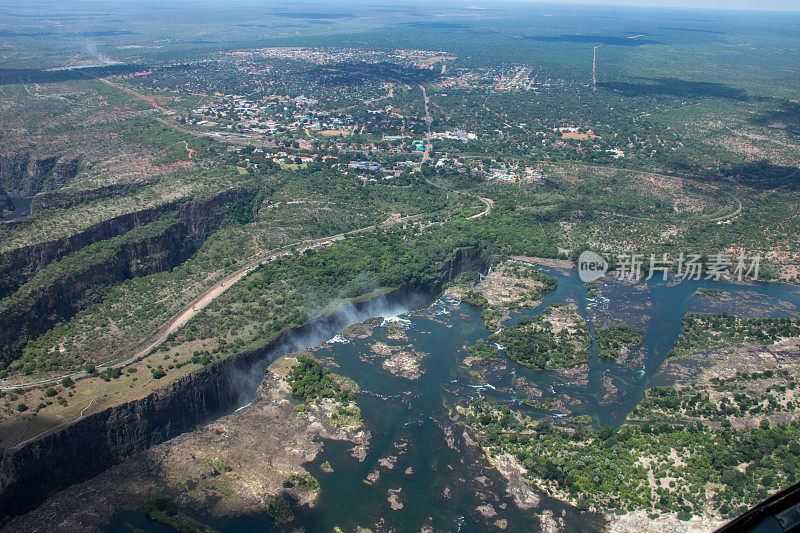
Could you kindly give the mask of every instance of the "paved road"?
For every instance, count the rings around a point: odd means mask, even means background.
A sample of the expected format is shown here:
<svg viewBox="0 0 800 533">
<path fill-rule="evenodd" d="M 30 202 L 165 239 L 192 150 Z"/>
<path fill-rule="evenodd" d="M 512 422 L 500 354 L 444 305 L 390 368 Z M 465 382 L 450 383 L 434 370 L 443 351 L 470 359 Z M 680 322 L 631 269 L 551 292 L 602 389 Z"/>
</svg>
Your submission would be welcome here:
<svg viewBox="0 0 800 533">
<path fill-rule="evenodd" d="M 431 144 L 432 137 L 431 134 L 431 127 L 432 119 L 429 112 L 429 99 L 424 85 L 420 84 L 419 86 L 422 92 L 424 100 L 426 130 L 426 144 L 424 153 L 419 165 L 420 171 L 423 164 L 430 158 Z M 485 216 L 491 213 L 493 206 L 493 202 L 491 199 L 482 197 L 465 192 L 447 189 L 433 182 L 426 178 L 427 183 L 437 188 L 444 189 L 457 194 L 461 194 L 479 199 L 486 205 L 486 209 L 482 212 L 467 218 L 473 219 Z"/>
<path fill-rule="evenodd" d="M 419 86 L 421 89 L 423 94 L 424 102 L 426 130 L 426 135 L 425 150 L 419 165 L 420 170 L 425 162 L 430 158 L 431 142 L 431 124 L 432 120 L 429 111 L 429 99 L 424 86 L 420 84 Z"/>
<path fill-rule="evenodd" d="M 486 206 L 486 209 L 482 212 L 468 217 L 468 219 L 473 219 L 485 216 L 491 213 L 493 206 L 493 200 L 486 197 L 474 196 L 483 202 Z"/>
</svg>

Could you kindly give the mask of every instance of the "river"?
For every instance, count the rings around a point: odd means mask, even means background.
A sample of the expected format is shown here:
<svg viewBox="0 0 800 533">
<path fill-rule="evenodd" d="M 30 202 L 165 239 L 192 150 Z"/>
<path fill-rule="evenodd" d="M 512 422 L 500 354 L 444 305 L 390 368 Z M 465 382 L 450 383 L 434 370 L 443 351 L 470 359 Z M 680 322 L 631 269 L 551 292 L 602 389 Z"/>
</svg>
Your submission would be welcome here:
<svg viewBox="0 0 800 533">
<path fill-rule="evenodd" d="M 348 532 L 360 525 L 378 531 L 419 531 L 424 527 L 437 531 L 482 531 L 497 520 L 507 520 L 507 531 L 534 531 L 540 528 L 538 515 L 546 509 L 563 518 L 566 532 L 602 529 L 602 519 L 544 497 L 534 509 L 520 510 L 506 491 L 506 481 L 484 458 L 477 447 L 466 442 L 463 427 L 450 420 L 453 409 L 477 394 L 528 412 L 533 416 L 561 416 L 567 413 L 538 411 L 522 403 L 519 391 L 520 378 L 549 397 L 569 399 L 569 415 L 590 415 L 596 426 L 621 424 L 649 387 L 658 384 L 657 371 L 680 333 L 682 316 L 689 311 L 733 312 L 753 316 L 800 316 L 800 294 L 795 286 L 772 284 L 737 284 L 713 281 L 652 280 L 635 284 L 612 282 L 601 284 L 598 297 L 590 298 L 586 287 L 573 271 L 539 267 L 558 278 L 559 284 L 535 309 L 516 312 L 510 323 L 521 314 L 539 314 L 548 305 L 558 303 L 574 304 L 593 332 L 595 323 L 617 318 L 645 330 L 644 343 L 621 364 L 598 359 L 596 341 L 588 368 L 588 379 L 580 383 L 560 373 L 527 369 L 505 360 L 504 371 L 477 376 L 464 365 L 465 347 L 489 336 L 478 311 L 452 299 L 441 298 L 428 307 L 385 319 L 365 338 L 339 336 L 313 349 L 315 356 L 333 363 L 333 371 L 355 380 L 362 390 L 355 397 L 372 437 L 366 458 L 360 463 L 349 452 L 350 442 L 326 441 L 323 452 L 305 468 L 320 481 L 321 493 L 314 509 L 294 508 L 296 519 L 292 524 L 311 532 L 330 532 L 337 526 Z M 394 343 L 401 328 L 403 343 L 426 355 L 422 362 L 423 374 L 414 381 L 390 374 L 371 355 L 370 347 L 377 342 Z M 264 516 L 247 516 L 229 520 L 200 516 L 196 517 L 226 533 L 269 529 L 271 522 Z M 145 519 L 142 512 L 117 514 L 107 532 L 130 531 L 128 524 L 153 531 L 169 531 Z M 700 287 L 723 289 L 727 294 L 722 299 L 694 294 Z M 618 389 L 613 401 L 603 401 L 609 381 Z M 328 461 L 334 472 L 326 472 L 319 466 Z M 380 478 L 369 484 L 369 475 L 377 471 Z"/>
</svg>

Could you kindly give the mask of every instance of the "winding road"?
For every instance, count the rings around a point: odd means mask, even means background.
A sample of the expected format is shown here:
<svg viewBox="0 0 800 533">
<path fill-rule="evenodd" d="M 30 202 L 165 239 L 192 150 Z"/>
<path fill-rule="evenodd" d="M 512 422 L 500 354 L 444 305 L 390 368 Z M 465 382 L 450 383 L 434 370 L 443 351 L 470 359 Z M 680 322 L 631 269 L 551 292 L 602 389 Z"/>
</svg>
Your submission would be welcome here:
<svg viewBox="0 0 800 533">
<path fill-rule="evenodd" d="M 419 86 L 423 94 L 425 115 L 426 133 L 425 151 L 419 164 L 418 168 L 421 172 L 422 165 L 430 158 L 430 153 L 432 145 L 431 125 L 432 119 L 429 110 L 429 99 L 424 85 L 420 84 Z M 486 205 L 486 209 L 482 212 L 468 217 L 468 219 L 473 219 L 482 217 L 490 214 L 493 208 L 494 204 L 491 199 L 460 191 L 448 189 L 425 178 L 427 183 L 435 187 L 446 190 L 454 193 L 472 197 L 478 199 Z"/>
<path fill-rule="evenodd" d="M 149 341 L 144 348 L 122 361 L 114 363 L 108 362 L 97 366 L 96 371 L 101 372 L 108 369 L 125 367 L 145 357 L 166 341 L 170 334 L 179 329 L 232 286 L 247 276 L 252 270 L 281 256 L 290 254 L 294 251 L 301 253 L 313 247 L 323 245 L 337 239 L 413 221 L 423 216 L 423 213 L 404 217 L 394 217 L 380 223 L 338 234 L 311 240 L 300 241 L 260 255 L 243 264 L 235 271 L 208 289 L 184 308 L 179 314 L 175 316 L 157 333 L 155 338 Z M 4 392 L 16 390 L 22 390 L 57 383 L 68 377 L 74 380 L 84 378 L 90 375 L 84 370 L 62 375 L 24 383 L 0 385 L 0 391 Z"/>
<path fill-rule="evenodd" d="M 494 204 L 493 200 L 486 197 L 474 196 L 483 202 L 486 205 L 486 209 L 480 213 L 467 217 L 469 219 L 473 219 L 485 216 L 491 213 Z"/>
<path fill-rule="evenodd" d="M 430 157 L 431 143 L 431 127 L 432 119 L 429 112 L 429 99 L 425 87 L 420 84 L 419 86 L 423 94 L 425 115 L 426 131 L 426 136 L 425 149 L 421 160 L 419 164 L 420 171 L 422 166 Z"/>
</svg>

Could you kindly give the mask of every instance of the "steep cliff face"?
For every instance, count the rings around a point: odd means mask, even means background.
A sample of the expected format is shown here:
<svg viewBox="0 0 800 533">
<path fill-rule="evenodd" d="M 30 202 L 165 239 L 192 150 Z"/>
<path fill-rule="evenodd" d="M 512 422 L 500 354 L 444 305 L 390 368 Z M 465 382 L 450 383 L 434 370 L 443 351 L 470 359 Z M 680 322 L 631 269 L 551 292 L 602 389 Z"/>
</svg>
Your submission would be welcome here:
<svg viewBox="0 0 800 533">
<path fill-rule="evenodd" d="M 14 208 L 13 202 L 6 192 L 6 191 L 0 188 L 0 217 L 2 217 L 4 212 L 8 211 L 12 211 Z"/>
<path fill-rule="evenodd" d="M 0 517 L 19 515 L 34 508 L 52 494 L 70 485 L 90 478 L 134 453 L 143 451 L 234 409 L 251 398 L 262 377 L 266 367 L 279 356 L 303 346 L 313 345 L 323 341 L 346 326 L 352 318 L 352 308 L 322 318 L 302 327 L 282 333 L 265 347 L 243 353 L 208 366 L 140 399 L 107 409 L 5 450 L 0 459 Z M 458 250 L 452 259 L 443 265 L 440 278 L 427 287 L 402 287 L 385 297 L 391 302 L 405 302 L 415 290 L 424 290 L 429 294 L 436 294 L 445 283 L 460 272 L 474 269 L 486 272 L 489 260 L 474 249 Z M 368 313 L 375 300 L 356 303 L 356 311 Z"/>
<path fill-rule="evenodd" d="M 181 205 L 175 212 L 145 225 L 135 227 L 128 232 L 88 246 L 44 268 L 13 293 L 0 302 L 0 358 L 7 363 L 17 358 L 27 340 L 45 331 L 61 320 L 67 320 L 100 296 L 107 287 L 133 277 L 144 276 L 172 268 L 189 258 L 213 231 L 218 227 L 225 215 L 222 206 L 238 196 L 242 191 L 229 191 L 208 199 Z"/>
<path fill-rule="evenodd" d="M 131 231 L 133 228 L 151 223 L 160 216 L 175 208 L 174 203 L 127 214 L 96 224 L 81 232 L 59 240 L 41 243 L 0 253 L 0 298 L 6 297 L 32 277 L 46 265 L 80 249 Z"/>
<path fill-rule="evenodd" d="M 80 169 L 80 157 L 68 154 L 32 155 L 28 153 L 16 153 L 14 154 L 0 154 L 0 187 L 25 196 L 33 195 L 45 189 L 52 188 L 65 183 L 77 175 Z"/>
<path fill-rule="evenodd" d="M 225 191 L 210 198 L 188 202 L 173 202 L 156 207 L 119 216 L 97 224 L 66 238 L 20 248 L 0 253 L 0 298 L 4 298 L 16 290 L 48 264 L 93 244 L 127 233 L 137 227 L 147 225 L 169 212 L 176 211 L 180 219 L 184 221 L 195 243 L 201 243 L 218 226 L 225 214 L 218 208 L 243 196 L 247 192 L 237 189 Z"/>
<path fill-rule="evenodd" d="M 0 302 L 0 358 L 7 363 L 17 358 L 26 341 L 45 331 L 61 320 L 66 320 L 101 296 L 106 287 L 130 278 L 146 275 L 165 270 L 182 262 L 194 252 L 195 247 L 187 235 L 186 223 L 173 219 L 165 219 L 140 227 L 125 235 L 89 247 L 58 263 L 52 265 L 41 272 L 12 295 Z"/>
<path fill-rule="evenodd" d="M 435 288 L 434 292 L 439 293 L 442 289 L 444 284 L 453 279 L 463 272 L 474 271 L 485 273 L 490 266 L 491 258 L 487 256 L 481 251 L 475 248 L 463 248 L 455 251 L 452 258 L 445 262 L 442 267 L 438 285 Z"/>
<path fill-rule="evenodd" d="M 141 181 L 139 182 L 110 185 L 87 190 L 62 190 L 42 192 L 33 197 L 30 208 L 32 213 L 34 213 L 48 209 L 66 209 L 73 206 L 91 202 L 97 199 L 120 195 L 129 195 L 152 183 L 152 181 Z"/>
<path fill-rule="evenodd" d="M 9 190 L 16 190 L 14 185 L 22 183 L 27 176 L 27 166 L 30 159 L 30 155 L 26 153 L 15 153 L 11 154 L 0 154 L 0 187 Z"/>
<path fill-rule="evenodd" d="M 222 407 L 232 405 L 236 398 L 229 378 L 230 360 L 189 375 L 144 398 L 99 412 L 78 421 L 65 428 L 5 451 L 0 462 L 0 516 L 12 516 L 34 508 L 56 490 L 91 477 L 134 453 L 145 450 L 197 425 Z"/>
</svg>

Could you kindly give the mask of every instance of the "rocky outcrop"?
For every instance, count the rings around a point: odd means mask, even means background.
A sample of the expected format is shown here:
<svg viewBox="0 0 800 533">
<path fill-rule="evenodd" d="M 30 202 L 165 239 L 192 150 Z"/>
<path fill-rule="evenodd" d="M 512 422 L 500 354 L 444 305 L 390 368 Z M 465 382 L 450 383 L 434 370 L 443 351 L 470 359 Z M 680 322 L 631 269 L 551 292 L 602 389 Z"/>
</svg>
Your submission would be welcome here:
<svg viewBox="0 0 800 533">
<path fill-rule="evenodd" d="M 457 250 L 452 258 L 443 265 L 440 277 L 424 287 L 403 287 L 383 296 L 359 302 L 352 307 L 321 318 L 299 328 L 284 331 L 264 347 L 246 352 L 208 366 L 140 399 L 106 409 L 5 450 L 0 459 L 0 517 L 18 515 L 35 508 L 50 495 L 72 484 L 88 479 L 128 457 L 233 410 L 251 399 L 268 365 L 279 356 L 323 341 L 353 322 L 355 311 L 360 314 L 359 321 L 377 313 L 376 306 L 385 306 L 389 302 L 408 301 L 409 295 L 419 288 L 433 295 L 457 273 L 475 268 L 485 273 L 489 262 L 478 250 Z"/>
<path fill-rule="evenodd" d="M 31 196 L 43 190 L 53 188 L 65 183 L 76 176 L 80 169 L 80 156 L 59 154 L 35 155 L 27 153 L 17 153 L 15 154 L 0 154 L 0 187 L 23 196 Z"/>
</svg>

